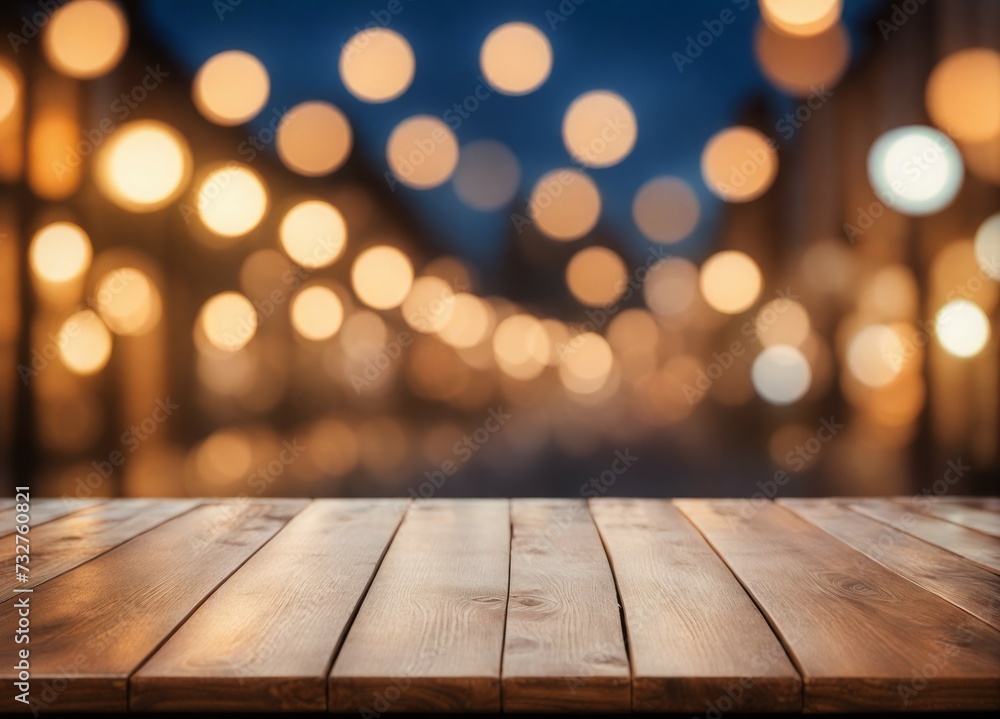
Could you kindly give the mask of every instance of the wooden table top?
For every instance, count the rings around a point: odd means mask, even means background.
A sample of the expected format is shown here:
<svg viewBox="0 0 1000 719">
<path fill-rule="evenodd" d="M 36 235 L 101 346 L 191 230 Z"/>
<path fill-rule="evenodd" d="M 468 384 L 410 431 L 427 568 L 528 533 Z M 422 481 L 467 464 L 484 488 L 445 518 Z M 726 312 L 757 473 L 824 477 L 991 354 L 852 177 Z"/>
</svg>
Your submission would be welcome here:
<svg viewBox="0 0 1000 719">
<path fill-rule="evenodd" d="M 14 500 L 0 500 L 3 582 L 0 711 L 28 711 L 11 690 L 21 649 L 27 647 L 31 706 L 48 711 L 257 710 L 361 712 L 368 717 L 391 711 L 528 711 L 805 712 L 1000 710 L 1000 500 L 940 497 L 926 498 L 779 500 L 496 499 L 474 500 L 263 499 L 245 500 L 32 500 L 28 581 L 17 582 Z M 15 645 L 13 628 L 24 625 L 26 602 L 30 642 Z"/>
</svg>

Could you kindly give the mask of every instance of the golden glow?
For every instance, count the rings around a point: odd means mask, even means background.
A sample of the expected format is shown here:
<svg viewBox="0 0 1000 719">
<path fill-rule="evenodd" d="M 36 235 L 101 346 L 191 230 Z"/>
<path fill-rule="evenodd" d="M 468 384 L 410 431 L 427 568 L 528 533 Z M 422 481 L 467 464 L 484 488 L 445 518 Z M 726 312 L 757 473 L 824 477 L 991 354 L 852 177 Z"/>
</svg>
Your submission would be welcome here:
<svg viewBox="0 0 1000 719">
<path fill-rule="evenodd" d="M 858 309 L 866 315 L 881 321 L 908 320 L 916 315 L 918 304 L 918 287 L 912 271 L 903 265 L 894 264 L 879 268 L 868 281 L 863 284 L 858 293 Z"/>
<path fill-rule="evenodd" d="M 266 68 L 257 58 L 247 52 L 232 50 L 214 55 L 203 64 L 195 76 L 192 90 L 194 103 L 198 110 L 205 118 L 218 125 L 230 126 L 247 122 L 258 115 L 267 101 L 270 89 L 270 82 Z"/>
<path fill-rule="evenodd" d="M 798 37 L 810 37 L 820 34 L 839 21 L 842 10 L 842 0 L 759 0 L 761 14 L 767 24 L 779 32 Z"/>
<path fill-rule="evenodd" d="M 256 310 L 250 300 L 240 293 L 230 291 L 217 294 L 206 301 L 200 312 L 198 322 L 205 336 L 214 347 L 234 353 L 244 347 L 255 336 L 258 322 Z"/>
<path fill-rule="evenodd" d="M 415 280 L 410 291 L 402 305 L 403 318 L 409 326 L 420 332 L 427 333 L 439 332 L 445 328 L 451 320 L 454 310 L 455 294 L 450 285 L 439 277 L 425 276 Z"/>
<path fill-rule="evenodd" d="M 320 285 L 313 285 L 303 289 L 293 299 L 291 309 L 291 319 L 294 329 L 306 339 L 317 341 L 325 340 L 335 335 L 340 328 L 344 319 L 343 305 L 335 293 L 327 287 Z"/>
<path fill-rule="evenodd" d="M 951 54 L 938 63 L 928 79 L 926 90 L 926 104 L 928 113 L 935 125 L 959 141 L 974 143 L 1000 139 L 1000 51 L 983 48 L 971 48 Z"/>
<path fill-rule="evenodd" d="M 455 348 L 471 348 L 483 342 L 492 329 L 495 321 L 492 308 L 485 302 L 474 295 L 466 293 L 458 293 L 454 296 L 451 315 L 447 323 L 438 331 L 438 335 L 441 340 Z"/>
<path fill-rule="evenodd" d="M 659 341 L 659 330 L 656 320 L 651 313 L 643 309 L 633 308 L 620 312 L 610 323 L 607 333 L 607 340 L 614 350 L 620 355 L 633 351 L 655 352 Z"/>
<path fill-rule="evenodd" d="M 690 308 L 696 296 L 699 276 L 697 267 L 690 261 L 684 258 L 673 257 L 658 261 L 652 266 L 644 281 L 643 292 L 646 303 L 650 310 L 659 316 L 666 317 L 681 314 Z"/>
<path fill-rule="evenodd" d="M 782 297 L 771 301 L 760 308 L 755 317 L 755 328 L 758 338 L 763 346 L 768 347 L 779 345 L 789 345 L 800 348 L 810 335 L 810 323 L 809 316 L 805 308 L 797 302 Z"/>
<path fill-rule="evenodd" d="M 604 338 L 594 332 L 585 332 L 570 339 L 559 367 L 559 377 L 565 388 L 577 394 L 591 394 L 601 389 L 609 378 L 613 365 L 613 354 L 610 346 Z"/>
<path fill-rule="evenodd" d="M 480 67 L 484 78 L 495 90 L 508 95 L 523 95 L 534 91 L 544 83 L 550 74 L 552 65 L 552 48 L 546 36 L 535 26 L 521 22 L 510 22 L 495 28 L 484 41 L 480 53 Z"/>
<path fill-rule="evenodd" d="M 15 73 L 13 69 L 0 62 L 0 123 L 7 119 L 18 105 L 21 100 L 20 94 L 21 88 L 20 80 Z"/>
<path fill-rule="evenodd" d="M 544 369 L 550 356 L 551 348 L 547 332 L 539 320 L 529 314 L 517 314 L 508 317 L 499 323 L 493 336 L 493 347 L 497 362 L 503 372 L 516 379 L 527 380 L 538 376 Z"/>
<path fill-rule="evenodd" d="M 541 177 L 533 188 L 529 205 L 529 214 L 541 232 L 554 239 L 564 241 L 575 240 L 589 233 L 597 223 L 601 209 L 601 198 L 596 184 L 585 173 L 571 169 L 557 169 Z"/>
<path fill-rule="evenodd" d="M 945 351 L 957 357 L 966 358 L 979 354 L 986 345 L 990 337 L 989 319 L 978 305 L 963 299 L 949 301 L 938 312 L 935 319 L 936 337 Z"/>
<path fill-rule="evenodd" d="M 54 222 L 40 229 L 33 237 L 29 251 L 29 259 L 32 270 L 38 277 L 49 282 L 60 283 L 72 280 L 83 274 L 90 265 L 92 257 L 92 246 L 88 235 L 77 225 L 67 222 Z"/>
<path fill-rule="evenodd" d="M 623 97 L 608 91 L 591 91 L 576 98 L 566 111 L 562 126 L 562 135 L 565 147 L 575 160 L 588 167 L 607 167 L 620 163 L 631 151 L 637 139 L 637 121 L 630 105 Z"/>
<path fill-rule="evenodd" d="M 977 263 L 983 272 L 994 280 L 1000 282 L 1000 212 L 989 217 L 982 223 L 977 231 L 974 242 L 974 251 Z"/>
<path fill-rule="evenodd" d="M 707 303 L 717 311 L 728 314 L 738 314 L 751 307 L 761 293 L 762 277 L 756 262 L 744 253 L 736 251 L 722 251 L 708 258 L 702 266 L 699 281 L 700 290 Z"/>
<path fill-rule="evenodd" d="M 633 219 L 642 233 L 650 240 L 663 243 L 674 243 L 684 239 L 695 229 L 700 216 L 700 207 L 698 199 L 691 187 L 684 180 L 674 177 L 660 177 L 647 181 L 635 195 L 632 206 Z"/>
<path fill-rule="evenodd" d="M 566 268 L 566 281 L 571 294 L 582 304 L 593 307 L 598 307 L 611 304 L 621 297 L 626 287 L 627 281 L 625 263 L 617 254 L 608 248 L 596 246 L 582 249 L 572 257 Z"/>
<path fill-rule="evenodd" d="M 85 309 L 70 316 L 61 326 L 59 334 L 59 352 L 64 365 L 74 373 L 82 375 L 88 375 L 96 373 L 106 365 L 110 357 L 112 346 L 112 336 L 98 315 L 93 310 Z"/>
<path fill-rule="evenodd" d="M 97 308 L 106 325 L 116 334 L 126 336 L 138 336 L 146 333 L 156 325 L 160 318 L 162 307 L 159 292 L 147 275 L 140 270 L 133 267 L 122 267 L 109 272 L 98 282 L 95 296 Z"/>
<path fill-rule="evenodd" d="M 754 387 L 759 395 L 766 401 L 775 405 L 785 405 L 794 403 L 803 397 L 810 387 L 812 375 L 808 361 L 799 349 L 785 344 L 777 344 L 767 348 L 756 357 L 752 366 L 751 376 Z"/>
<path fill-rule="evenodd" d="M 862 383 L 870 387 L 879 387 L 889 384 L 899 375 L 905 359 L 903 344 L 897 332 L 887 325 L 869 325 L 858 332 L 850 342 L 847 352 L 847 365 L 852 374 Z"/>
<path fill-rule="evenodd" d="M 169 125 L 154 120 L 142 120 L 130 123 L 116 130 L 100 152 L 97 163 L 96 179 L 102 192 L 117 205 L 133 212 L 146 212 L 164 207 L 179 196 L 190 177 L 191 157 L 187 141 Z"/>
<path fill-rule="evenodd" d="M 212 232 L 222 237 L 231 238 L 239 237 L 251 231 L 261 222 L 268 207 L 268 196 L 262 181 L 254 171 L 242 165 L 232 164 L 210 172 L 200 185 L 197 195 L 198 214 L 206 227 Z"/>
<path fill-rule="evenodd" d="M 411 47 L 407 40 L 394 31 L 386 28 L 376 27 L 362 30 L 356 34 L 343 46 L 339 61 L 339 70 L 342 81 L 350 93 L 362 101 L 380 103 L 392 100 L 403 94 L 412 82 L 415 71 L 415 58 Z"/>
<path fill-rule="evenodd" d="M 777 88 L 790 95 L 804 97 L 817 94 L 817 88 L 832 87 L 840 80 L 847 68 L 850 57 L 849 37 L 843 26 L 838 23 L 817 35 L 806 38 L 790 36 L 765 24 L 759 26 L 755 35 L 755 54 L 758 65 L 766 78 Z"/>
<path fill-rule="evenodd" d="M 356 259 L 351 272 L 352 282 L 355 293 L 362 302 L 376 309 L 390 309 L 398 306 L 403 302 L 410 290 L 413 282 L 413 267 L 406 255 L 397 248 L 383 245 L 369 248 L 361 253 Z"/>
<path fill-rule="evenodd" d="M 345 320 L 339 337 L 341 346 L 348 355 L 357 360 L 364 360 L 380 351 L 386 343 L 388 336 L 388 331 L 385 323 L 379 315 L 367 310 L 363 310 L 352 314 Z"/>
<path fill-rule="evenodd" d="M 760 132 L 750 127 L 737 126 L 720 131 L 707 142 L 701 157 L 701 172 L 706 185 L 718 197 L 728 202 L 748 202 L 764 194 L 773 184 L 778 168 L 778 159 L 772 142 Z"/>
<path fill-rule="evenodd" d="M 279 157 L 285 166 L 298 174 L 312 177 L 326 175 L 340 168 L 349 157 L 353 144 L 353 134 L 346 116 L 337 108 L 325 102 L 312 101 L 302 103 L 294 107 L 283 117 L 276 134 L 276 149 Z"/>
<path fill-rule="evenodd" d="M 408 186 L 419 189 L 433 188 L 447 181 L 455 170 L 459 157 L 458 143 L 451 129 L 440 119 L 427 115 L 410 117 L 398 124 L 389 137 L 386 151 L 388 165 L 396 179 Z"/>
<path fill-rule="evenodd" d="M 280 239 L 282 246 L 291 259 L 301 266 L 310 269 L 328 266 L 341 256 L 347 244 L 347 226 L 339 210 L 328 203 L 316 200 L 308 200 L 300 203 L 291 208 L 282 219 L 279 230 Z"/>
<path fill-rule="evenodd" d="M 107 0 L 75 0 L 58 9 L 52 16 L 43 34 L 43 49 L 50 64 L 61 73 L 74 78 L 87 79 L 98 77 L 106 73 L 118 64 L 125 51 L 128 39 L 128 26 L 124 15 L 116 4 Z"/>
<path fill-rule="evenodd" d="M 470 143 L 462 148 L 453 179 L 453 186 L 460 199 L 472 208 L 484 211 L 489 211 L 499 209 L 511 201 L 517 191 L 520 181 L 520 168 L 516 158 L 503 144 L 493 141 L 485 140 Z"/>
</svg>

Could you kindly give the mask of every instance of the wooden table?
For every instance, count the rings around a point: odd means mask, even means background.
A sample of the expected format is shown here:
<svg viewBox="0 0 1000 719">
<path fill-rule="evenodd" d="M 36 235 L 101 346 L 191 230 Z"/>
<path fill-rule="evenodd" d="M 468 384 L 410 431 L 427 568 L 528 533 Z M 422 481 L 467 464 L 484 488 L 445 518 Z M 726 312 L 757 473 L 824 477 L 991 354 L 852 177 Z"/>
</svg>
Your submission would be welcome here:
<svg viewBox="0 0 1000 719">
<path fill-rule="evenodd" d="M 984 710 L 1000 708 L 1000 503 L 995 499 L 943 498 L 867 500 L 505 500 L 33 500 L 29 581 L 15 584 L 12 500 L 0 503 L 3 575 L 0 711 L 27 711 L 12 692 L 18 648 L 30 647 L 30 700 L 49 711 L 258 710 L 360 712 L 369 717 L 392 711 L 657 711 L 695 713 Z M 13 644 L 23 598 L 28 597 L 30 643 Z"/>
</svg>

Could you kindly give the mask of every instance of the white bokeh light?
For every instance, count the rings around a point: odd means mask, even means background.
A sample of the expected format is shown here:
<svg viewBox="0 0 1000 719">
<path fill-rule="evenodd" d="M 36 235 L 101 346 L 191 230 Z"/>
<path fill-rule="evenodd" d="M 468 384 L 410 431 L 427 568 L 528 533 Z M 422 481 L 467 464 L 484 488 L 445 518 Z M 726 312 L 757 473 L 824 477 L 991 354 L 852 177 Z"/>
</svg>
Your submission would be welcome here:
<svg viewBox="0 0 1000 719">
<path fill-rule="evenodd" d="M 869 152 L 867 163 L 869 181 L 880 200 L 890 207 L 904 214 L 918 216 L 932 214 L 949 205 L 960 189 L 963 181 L 964 167 L 959 151 L 953 142 L 943 133 L 925 126 L 905 126 L 886 132 L 874 142 Z"/>
<path fill-rule="evenodd" d="M 779 344 L 766 349 L 757 356 L 752 366 L 751 376 L 753 385 L 758 394 L 768 403 L 776 405 L 786 405 L 794 403 L 805 395 L 811 385 L 812 373 L 808 361 L 801 351 L 792 346 Z"/>
<path fill-rule="evenodd" d="M 974 249 L 976 260 L 983 273 L 996 281 L 1000 281 L 1000 212 L 986 219 L 980 226 L 975 236 Z"/>
<path fill-rule="evenodd" d="M 967 300 L 961 299 L 946 303 L 937 313 L 935 327 L 938 339 L 941 345 L 948 353 L 961 358 L 973 357 L 982 350 L 990 338 L 990 327 L 988 318 L 979 306 Z"/>
</svg>

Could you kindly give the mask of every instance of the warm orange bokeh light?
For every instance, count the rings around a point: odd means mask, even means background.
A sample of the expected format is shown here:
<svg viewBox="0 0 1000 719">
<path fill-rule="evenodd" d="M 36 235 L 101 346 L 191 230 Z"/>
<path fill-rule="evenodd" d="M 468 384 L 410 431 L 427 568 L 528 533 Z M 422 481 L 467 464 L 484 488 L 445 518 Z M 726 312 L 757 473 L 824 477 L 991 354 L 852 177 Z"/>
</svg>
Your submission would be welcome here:
<svg viewBox="0 0 1000 719">
<path fill-rule="evenodd" d="M 29 259 L 32 270 L 38 277 L 48 282 L 59 283 L 70 281 L 80 276 L 89 268 L 93 253 L 90 238 L 84 230 L 75 224 L 67 222 L 54 222 L 40 229 L 33 238 L 29 250 Z"/>
<path fill-rule="evenodd" d="M 108 328 L 116 334 L 124 336 L 137 336 L 145 334 L 154 327 L 160 319 L 162 307 L 159 292 L 147 275 L 139 269 L 131 267 L 123 267 L 108 272 L 97 284 L 95 298 L 98 311 Z"/>
<path fill-rule="evenodd" d="M 78 312 L 69 317 L 60 328 L 59 352 L 64 365 L 73 372 L 80 375 L 89 375 L 100 371 L 108 362 L 112 348 L 112 336 L 98 315 L 92 310 L 86 309 Z"/>
<path fill-rule="evenodd" d="M 753 305 L 760 293 L 762 284 L 762 274 L 753 259 L 744 253 L 736 251 L 722 251 L 707 259 L 701 269 L 699 283 L 702 294 L 709 305 L 718 311 L 727 314 L 739 314 Z"/>
<path fill-rule="evenodd" d="M 441 119 L 426 115 L 409 118 L 398 124 L 389 137 L 386 152 L 388 165 L 395 177 L 403 184 L 418 189 L 427 189 L 435 187 L 447 181 L 455 170 L 459 157 L 458 143 L 453 132 Z"/>
<path fill-rule="evenodd" d="M 257 58 L 246 52 L 234 50 L 220 53 L 208 59 L 200 68 L 194 78 L 192 93 L 195 106 L 204 117 L 214 123 L 225 126 L 230 126 L 244 123 L 258 115 L 267 101 L 270 90 L 270 82 L 266 68 Z"/>
<path fill-rule="evenodd" d="M 601 209 L 601 197 L 596 184 L 584 173 L 571 169 L 559 169 L 542 176 L 533 188 L 529 205 L 529 214 L 541 232 L 554 239 L 564 241 L 577 239 L 589 233 L 596 225 Z"/>
<path fill-rule="evenodd" d="M 840 79 L 846 70 L 850 56 L 849 37 L 844 27 L 838 23 L 817 35 L 809 37 L 794 37 L 775 30 L 762 22 L 755 35 L 755 54 L 758 64 L 766 78 L 777 88 L 790 95 L 804 97 L 815 95 L 818 99 L 812 102 L 825 102 L 828 98 L 819 91 L 829 91 Z"/>
<path fill-rule="evenodd" d="M 154 120 L 141 120 L 129 124 L 117 130 L 99 153 L 96 177 L 99 187 L 106 196 L 121 207 L 136 212 L 146 212 L 162 208 L 178 197 L 188 182 L 191 171 L 191 154 L 186 140 L 169 125 Z"/>
<path fill-rule="evenodd" d="M 367 305 L 376 309 L 389 309 L 400 306 L 409 292 L 413 282 L 413 266 L 405 254 L 396 248 L 382 245 L 369 248 L 361 253 L 354 262 L 351 275 L 353 288 L 359 299 Z"/>
<path fill-rule="evenodd" d="M 204 225 L 213 233 L 224 238 L 235 238 L 243 236 L 255 228 L 261 222 L 268 208 L 268 194 L 258 174 L 247 167 L 233 163 L 210 172 L 200 184 L 197 194 L 197 211 Z"/>
<path fill-rule="evenodd" d="M 58 9 L 52 16 L 43 35 L 43 47 L 49 63 L 61 73 L 74 78 L 89 79 L 103 75 L 116 66 L 124 54 L 128 40 L 128 26 L 124 15 L 116 4 L 107 0 L 74 0 Z"/>
<path fill-rule="evenodd" d="M 953 53 L 942 60 L 932 71 L 926 87 L 926 100 L 927 110 L 933 122 L 941 129 L 959 141 L 974 143 L 1000 139 L 1000 51 L 983 48 L 972 48 Z"/>
<path fill-rule="evenodd" d="M 375 27 L 359 31 L 343 46 L 339 61 L 339 70 L 342 81 L 350 93 L 362 101 L 374 103 L 388 102 L 402 95 L 411 84 L 415 71 L 415 60 L 411 46 L 400 34 L 387 28 Z"/>
<path fill-rule="evenodd" d="M 630 104 L 622 97 L 612 92 L 602 90 L 585 93 L 574 100 L 565 113 L 562 126 L 562 135 L 565 147 L 571 156 L 582 165 L 593 167 L 608 167 L 619 163 L 630 153 L 636 142 L 638 129 L 635 115 Z"/>
<path fill-rule="evenodd" d="M 256 334 L 258 319 L 256 310 L 251 301 L 239 293 L 230 291 L 217 294 L 205 302 L 199 316 L 199 327 L 212 346 L 225 351 L 234 352 L 244 347 Z"/>
<path fill-rule="evenodd" d="M 302 267 L 311 269 L 328 266 L 340 257 L 346 247 L 347 239 L 347 227 L 342 215 L 333 205 L 319 200 L 309 200 L 300 203 L 291 208 L 282 219 L 279 229 L 280 242 L 289 257 Z"/>
<path fill-rule="evenodd" d="M 542 85 L 548 77 L 552 67 L 552 49 L 547 37 L 535 26 L 521 22 L 510 22 L 495 28 L 485 39 L 480 52 L 480 67 L 484 78 L 495 90 L 508 95 L 522 95 L 532 92 Z"/>
<path fill-rule="evenodd" d="M 791 36 L 808 37 L 818 35 L 832 26 L 841 18 L 843 0 L 760 0 L 759 4 L 762 17 L 774 30 Z"/>
<path fill-rule="evenodd" d="M 579 251 L 571 259 L 566 268 L 566 281 L 571 294 L 582 304 L 593 307 L 605 306 L 615 302 L 623 293 L 626 287 L 626 266 L 622 259 L 612 250 L 602 247 L 590 247 Z"/>
<path fill-rule="evenodd" d="M 321 341 L 334 336 L 342 325 L 344 314 L 342 303 L 334 291 L 322 285 L 312 285 L 301 290 L 292 301 L 291 312 L 291 322 L 296 331 L 304 338 L 315 341 Z"/>
<path fill-rule="evenodd" d="M 772 141 L 753 128 L 737 126 L 720 131 L 709 140 L 702 153 L 701 168 L 703 179 L 710 190 L 723 200 L 730 202 L 748 202 L 764 194 L 773 184 L 778 168 L 778 160 Z"/>
<path fill-rule="evenodd" d="M 353 145 L 353 134 L 348 120 L 339 109 L 325 102 L 314 101 L 302 103 L 292 108 L 282 119 L 276 134 L 276 150 L 283 164 L 295 173 L 312 177 L 325 175 L 337 170 L 346 162 Z"/>
</svg>

